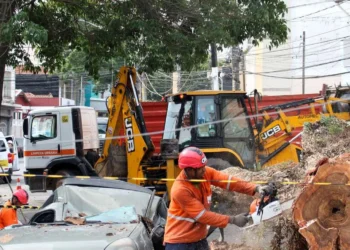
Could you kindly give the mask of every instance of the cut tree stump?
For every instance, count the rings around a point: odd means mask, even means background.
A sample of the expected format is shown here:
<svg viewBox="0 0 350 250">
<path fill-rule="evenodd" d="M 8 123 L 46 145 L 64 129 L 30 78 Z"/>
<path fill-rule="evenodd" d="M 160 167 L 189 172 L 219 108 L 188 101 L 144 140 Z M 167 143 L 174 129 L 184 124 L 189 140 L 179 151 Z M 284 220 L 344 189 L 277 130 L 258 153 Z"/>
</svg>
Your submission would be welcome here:
<svg viewBox="0 0 350 250">
<path fill-rule="evenodd" d="M 299 231 L 306 239 L 311 249 L 333 250 L 334 249 L 350 249 L 350 154 L 344 154 L 328 160 L 322 159 L 313 171 L 310 171 L 307 180 L 311 185 L 306 185 L 294 203 L 293 210 L 293 221 L 300 226 Z M 332 185 L 326 184 L 331 182 Z"/>
</svg>

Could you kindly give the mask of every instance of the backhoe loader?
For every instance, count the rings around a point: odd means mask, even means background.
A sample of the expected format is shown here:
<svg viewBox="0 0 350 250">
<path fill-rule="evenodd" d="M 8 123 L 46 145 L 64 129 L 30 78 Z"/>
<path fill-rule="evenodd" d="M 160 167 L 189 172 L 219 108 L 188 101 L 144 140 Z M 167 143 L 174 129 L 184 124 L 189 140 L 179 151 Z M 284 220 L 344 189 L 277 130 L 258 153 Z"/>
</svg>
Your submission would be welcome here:
<svg viewBox="0 0 350 250">
<path fill-rule="evenodd" d="M 165 193 L 171 189 L 173 181 L 158 180 L 162 178 L 174 179 L 180 171 L 177 165 L 178 152 L 189 146 L 195 146 L 200 148 L 207 156 L 212 167 L 221 168 L 214 163 L 216 158 L 224 159 L 230 165 L 254 170 L 287 161 L 299 162 L 301 157 L 301 148 L 286 140 L 295 128 L 302 127 L 305 122 L 316 122 L 323 116 L 335 116 L 344 120 L 350 120 L 350 112 L 341 110 L 333 111 L 334 106 L 340 102 L 348 108 L 349 104 L 347 100 L 332 97 L 315 99 L 313 98 L 267 107 L 259 111 L 255 101 L 255 111 L 250 107 L 250 113 L 257 115 L 253 118 L 250 117 L 246 103 L 248 97 L 244 91 L 196 91 L 173 94 L 166 97 L 168 106 L 160 155 L 153 155 L 154 146 L 146 129 L 141 107 L 135 86 L 136 78 L 136 72 L 134 68 L 122 67 L 119 72 L 117 81 L 112 89 L 112 94 L 107 103 L 109 116 L 105 142 L 102 153 L 94 167 L 99 176 L 112 176 L 127 177 L 130 182 L 157 190 L 157 194 Z M 296 109 L 307 106 L 309 113 L 300 115 L 286 115 L 285 110 Z M 318 112 L 317 105 L 321 105 L 324 111 Z M 118 139 L 121 134 L 125 139 Z M 271 116 L 271 110 L 275 115 Z"/>
</svg>

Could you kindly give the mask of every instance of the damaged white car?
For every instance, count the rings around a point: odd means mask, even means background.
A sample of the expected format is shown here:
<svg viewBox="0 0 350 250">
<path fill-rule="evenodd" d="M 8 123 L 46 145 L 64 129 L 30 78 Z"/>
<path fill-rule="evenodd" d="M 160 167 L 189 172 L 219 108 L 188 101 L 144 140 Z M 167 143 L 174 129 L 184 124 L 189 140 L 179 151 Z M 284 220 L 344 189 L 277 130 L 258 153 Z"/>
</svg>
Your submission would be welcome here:
<svg viewBox="0 0 350 250">
<path fill-rule="evenodd" d="M 73 249 L 100 250 L 114 250 L 118 249 L 133 250 L 163 249 L 163 236 L 167 213 L 167 208 L 164 200 L 148 189 L 125 182 L 99 179 L 66 179 L 62 184 L 45 203 L 43 208 L 33 216 L 28 225 L 17 225 L 6 228 L 0 232 L 0 250 L 16 250 L 21 249 L 32 250 L 43 249 L 68 250 Z"/>
</svg>

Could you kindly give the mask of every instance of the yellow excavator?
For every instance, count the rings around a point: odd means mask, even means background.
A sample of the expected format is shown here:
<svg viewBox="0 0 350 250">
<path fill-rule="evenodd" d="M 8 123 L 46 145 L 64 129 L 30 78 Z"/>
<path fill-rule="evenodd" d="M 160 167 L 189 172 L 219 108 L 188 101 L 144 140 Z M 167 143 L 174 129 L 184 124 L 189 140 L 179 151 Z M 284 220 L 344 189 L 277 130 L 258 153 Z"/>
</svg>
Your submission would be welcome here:
<svg viewBox="0 0 350 250">
<path fill-rule="evenodd" d="M 117 80 L 112 89 L 112 94 L 107 103 L 109 115 L 105 141 L 102 154 L 95 165 L 95 170 L 101 177 L 112 176 L 124 177 L 133 183 L 155 189 L 160 196 L 170 190 L 173 182 L 165 180 L 176 178 L 180 170 L 177 166 L 178 152 L 189 146 L 196 146 L 204 152 L 209 160 L 209 165 L 219 168 L 216 164 L 218 158 L 224 160 L 228 166 L 238 166 L 254 170 L 287 161 L 299 162 L 301 157 L 302 149 L 287 140 L 294 129 L 302 127 L 305 122 L 317 122 L 324 116 L 335 116 L 344 120 L 350 121 L 349 104 L 347 100 L 334 97 L 314 99 L 314 98 L 267 107 L 261 110 L 257 110 L 257 96 L 255 96 L 255 111 L 250 105 L 250 113 L 248 109 L 249 98 L 244 91 L 194 91 L 169 95 L 166 98 L 168 106 L 160 155 L 154 155 L 154 146 L 150 136 L 147 132 L 135 84 L 137 71 L 131 67 L 122 67 L 119 71 Z M 285 111 L 307 106 L 309 113 L 304 111 L 302 115 L 287 115 Z M 318 105 L 322 106 L 322 112 L 318 112 Z M 342 107 L 335 112 L 335 106 Z M 254 113 L 254 118 L 248 115 Z"/>
</svg>

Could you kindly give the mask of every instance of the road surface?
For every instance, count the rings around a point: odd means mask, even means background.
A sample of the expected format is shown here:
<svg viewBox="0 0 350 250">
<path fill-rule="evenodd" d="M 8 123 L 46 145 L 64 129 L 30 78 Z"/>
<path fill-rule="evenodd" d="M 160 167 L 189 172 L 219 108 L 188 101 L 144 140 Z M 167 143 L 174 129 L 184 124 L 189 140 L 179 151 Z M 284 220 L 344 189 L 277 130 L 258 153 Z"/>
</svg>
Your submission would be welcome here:
<svg viewBox="0 0 350 250">
<path fill-rule="evenodd" d="M 21 188 L 26 190 L 28 192 L 29 196 L 29 205 L 36 206 L 41 206 L 52 193 L 52 191 L 50 191 L 39 193 L 37 192 L 33 193 L 29 191 L 29 187 L 28 186 L 24 184 L 24 179 L 21 175 L 20 180 Z M 12 195 L 11 189 L 10 188 L 8 184 L 3 184 L 5 183 L 1 182 L 0 187 L 0 204 L 4 204 L 8 199 L 11 199 Z M 37 210 L 22 209 L 23 213 L 27 221 L 28 221 Z M 23 158 L 19 159 L 20 170 L 13 173 L 13 174 L 17 175 L 18 174 L 22 175 L 24 170 L 25 170 L 24 167 Z M 15 191 L 16 190 L 17 178 L 12 178 L 11 186 L 13 191 Z M 20 211 L 18 211 L 18 217 L 21 222 L 24 223 L 25 221 L 22 216 Z"/>
</svg>

